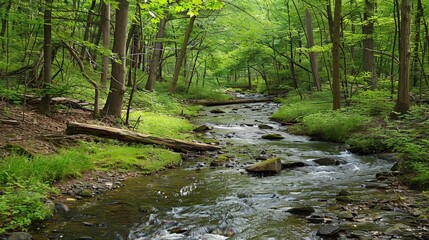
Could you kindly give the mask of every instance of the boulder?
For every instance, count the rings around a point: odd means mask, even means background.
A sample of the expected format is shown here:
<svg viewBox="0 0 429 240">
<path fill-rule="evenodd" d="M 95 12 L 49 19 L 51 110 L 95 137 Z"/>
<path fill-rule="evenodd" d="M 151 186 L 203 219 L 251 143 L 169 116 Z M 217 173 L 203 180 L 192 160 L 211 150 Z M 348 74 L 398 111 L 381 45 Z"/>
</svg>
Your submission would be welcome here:
<svg viewBox="0 0 429 240">
<path fill-rule="evenodd" d="M 273 129 L 273 127 L 269 125 L 265 124 L 262 124 L 258 125 L 258 128 L 261 129 Z"/>
<path fill-rule="evenodd" d="M 32 236 L 28 233 L 24 232 L 15 232 L 11 234 L 8 238 L 8 240 L 32 240 Z"/>
<path fill-rule="evenodd" d="M 219 108 L 214 108 L 216 109 L 213 109 L 209 112 L 217 114 L 225 113 L 225 111 Z"/>
<path fill-rule="evenodd" d="M 303 162 L 285 162 L 287 163 L 282 163 L 282 168 L 285 169 L 291 169 L 295 168 L 308 166 L 309 165 Z"/>
<path fill-rule="evenodd" d="M 199 126 L 192 131 L 197 132 L 202 132 L 214 129 L 210 126 L 206 125 L 202 125 L 200 126 Z"/>
<path fill-rule="evenodd" d="M 303 206 L 299 207 L 294 207 L 286 211 L 288 212 L 295 215 L 309 215 L 316 211 L 315 210 L 312 206 Z"/>
<path fill-rule="evenodd" d="M 365 184 L 365 188 L 380 189 L 385 189 L 389 188 L 389 185 L 385 183 L 384 183 L 370 182 L 372 183 L 367 183 Z"/>
<path fill-rule="evenodd" d="M 271 174 L 280 172 L 282 169 L 282 164 L 280 158 L 272 158 L 261 162 L 257 163 L 245 168 L 245 170 L 251 173 L 266 173 Z"/>
<path fill-rule="evenodd" d="M 339 165 L 340 163 L 337 159 L 326 157 L 325 158 L 321 158 L 313 160 L 313 162 L 317 163 L 319 165 L 324 166 L 328 166 Z"/>
<path fill-rule="evenodd" d="M 321 226 L 317 232 L 317 235 L 323 237 L 332 237 L 339 233 L 340 229 L 341 228 L 335 225 L 329 224 L 330 225 L 325 225 Z"/>
<path fill-rule="evenodd" d="M 281 134 L 277 133 L 273 133 L 269 134 L 266 134 L 261 137 L 264 139 L 273 140 L 277 140 L 284 139 L 284 138 Z"/>
<path fill-rule="evenodd" d="M 343 189 L 338 193 L 338 196 L 347 196 L 351 195 L 351 192 L 347 190 Z"/>
</svg>

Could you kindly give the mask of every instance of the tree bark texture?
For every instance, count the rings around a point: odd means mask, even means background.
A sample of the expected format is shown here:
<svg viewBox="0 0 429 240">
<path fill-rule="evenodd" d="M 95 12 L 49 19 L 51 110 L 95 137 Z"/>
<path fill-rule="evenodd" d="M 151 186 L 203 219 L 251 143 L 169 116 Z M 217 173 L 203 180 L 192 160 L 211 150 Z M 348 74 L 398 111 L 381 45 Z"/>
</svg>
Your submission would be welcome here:
<svg viewBox="0 0 429 240">
<path fill-rule="evenodd" d="M 103 109 L 106 115 L 117 117 L 121 116 L 123 101 L 125 90 L 125 82 L 126 74 L 125 70 L 126 62 L 126 46 L 127 32 L 128 14 L 129 2 L 126 0 L 119 0 L 119 8 L 116 12 L 116 17 L 113 47 L 112 51 L 116 54 L 118 59 L 112 62 L 112 69 L 110 89 L 107 99 L 106 103 Z"/>
<path fill-rule="evenodd" d="M 160 145 L 165 146 L 172 149 L 176 151 L 184 152 L 189 151 L 213 151 L 221 149 L 220 147 L 212 145 L 207 144 L 174 139 L 155 136 L 140 133 L 122 129 L 110 127 L 73 122 L 69 122 L 67 126 L 66 133 L 70 135 L 79 134 L 84 134 L 91 135 L 108 138 L 115 139 L 126 142 L 148 144 Z"/>
<path fill-rule="evenodd" d="M 370 84 L 372 90 L 376 89 L 377 85 L 375 70 L 374 51 L 372 51 L 374 48 L 373 34 L 374 32 L 374 22 L 372 18 L 374 16 L 375 4 L 374 0 L 365 0 L 364 22 L 362 25 L 362 34 L 365 36 L 362 43 L 363 47 L 363 71 L 371 73 Z"/>
<path fill-rule="evenodd" d="M 163 46 L 162 39 L 164 38 L 165 34 L 165 29 L 167 20 L 165 18 L 160 20 L 159 27 L 155 42 L 153 45 L 153 53 L 149 69 L 149 77 L 145 87 L 146 90 L 153 91 L 155 84 L 156 80 L 158 80 L 159 76 L 159 70 L 161 63 L 161 59 Z"/>
<path fill-rule="evenodd" d="M 181 50 L 176 62 L 175 67 L 174 73 L 171 85 L 169 90 L 169 94 L 173 94 L 175 92 L 177 85 L 178 80 L 180 73 L 184 60 L 186 57 L 186 51 L 190 36 L 191 35 L 194 24 L 196 17 L 197 16 L 192 16 L 190 19 L 184 38 L 182 45 Z"/>
<path fill-rule="evenodd" d="M 104 49 L 109 49 L 110 41 L 110 4 L 106 3 L 104 2 L 106 1 L 101 1 L 101 9 L 102 13 L 101 20 L 102 38 L 103 46 Z M 103 53 L 102 58 L 102 70 L 101 74 L 100 85 L 101 89 L 105 90 L 107 85 L 107 81 L 109 72 L 109 56 Z"/>
<path fill-rule="evenodd" d="M 309 54 L 312 71 L 313 80 L 316 87 L 317 91 L 321 91 L 322 90 L 321 85 L 321 83 L 319 75 L 317 57 L 315 52 L 311 51 L 310 50 Z M 306 23 L 308 43 L 308 48 L 310 48 L 314 46 L 314 40 L 312 22 L 310 13 L 308 9 L 306 9 Z"/>
<path fill-rule="evenodd" d="M 335 0 L 334 17 L 333 21 L 332 38 L 333 44 L 332 48 L 333 66 L 333 84 L 332 88 L 333 100 L 333 110 L 341 109 L 341 101 L 340 78 L 340 45 L 341 11 L 341 0 Z"/>
<path fill-rule="evenodd" d="M 53 0 L 45 0 L 44 21 L 44 40 L 43 51 L 44 55 L 43 74 L 43 88 L 45 89 L 49 88 L 49 84 L 51 83 L 52 79 L 52 28 L 51 24 L 52 12 L 52 6 Z M 49 93 L 45 93 L 37 109 L 42 113 L 46 114 L 50 114 L 50 102 L 52 97 Z"/>
<path fill-rule="evenodd" d="M 410 106 L 409 94 L 410 90 L 410 47 L 411 25 L 411 16 L 412 0 L 402 0 L 401 7 L 400 31 L 399 38 L 399 57 L 400 61 L 399 66 L 399 75 L 398 90 L 397 101 L 394 110 L 400 113 L 405 113 L 409 110 Z"/>
</svg>

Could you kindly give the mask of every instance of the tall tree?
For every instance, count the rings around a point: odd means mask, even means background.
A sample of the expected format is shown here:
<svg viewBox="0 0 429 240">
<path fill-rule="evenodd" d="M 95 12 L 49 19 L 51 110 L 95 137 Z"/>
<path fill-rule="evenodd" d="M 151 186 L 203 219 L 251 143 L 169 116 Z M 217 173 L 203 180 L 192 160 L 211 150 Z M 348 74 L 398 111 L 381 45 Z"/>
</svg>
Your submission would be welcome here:
<svg viewBox="0 0 429 240">
<path fill-rule="evenodd" d="M 153 91 L 155 84 L 155 83 L 159 76 L 159 70 L 161 63 L 161 58 L 163 50 L 163 44 L 162 40 L 165 35 L 166 19 L 165 17 L 162 19 L 160 19 L 158 32 L 156 37 L 155 42 L 153 45 L 153 53 L 149 69 L 149 75 L 145 88 L 146 90 Z"/>
<path fill-rule="evenodd" d="M 333 110 L 341 109 L 341 101 L 340 78 L 340 43 L 341 13 L 341 0 L 335 0 L 334 15 L 332 26 L 332 41 L 333 47 L 332 45 L 333 68 L 333 81 L 332 85 L 333 103 Z"/>
<path fill-rule="evenodd" d="M 105 1 L 106 0 L 102 0 L 101 3 L 101 14 L 102 12 L 101 21 L 102 36 L 103 48 L 105 49 L 109 49 L 110 41 L 110 4 Z M 100 84 L 102 89 L 105 89 L 107 85 L 107 82 L 109 70 L 109 57 L 107 54 L 103 54 L 102 57 L 102 68 Z"/>
<path fill-rule="evenodd" d="M 112 70 L 110 88 L 106 103 L 103 109 L 106 115 L 117 117 L 121 116 L 124 95 L 125 91 L 126 65 L 126 60 L 125 56 L 126 50 L 127 30 L 128 16 L 128 12 L 129 4 L 128 0 L 119 0 L 118 10 L 116 10 L 114 38 L 113 46 L 112 50 L 115 55 L 116 53 L 116 60 L 112 62 Z"/>
<path fill-rule="evenodd" d="M 188 46 L 189 41 L 192 31 L 196 17 L 194 14 L 190 19 L 184 38 L 179 56 L 176 61 L 174 73 L 171 85 L 170 86 L 169 93 L 172 94 L 175 92 L 177 85 L 178 80 L 182 66 L 183 66 L 184 60 L 186 56 L 187 44 Z"/>
<path fill-rule="evenodd" d="M 401 7 L 400 29 L 399 38 L 399 72 L 398 91 L 396 104 L 393 110 L 400 113 L 405 113 L 409 110 L 410 106 L 409 94 L 410 90 L 410 49 L 411 27 L 411 18 L 412 0 L 402 0 Z"/>
<path fill-rule="evenodd" d="M 374 42 L 373 38 L 374 28 L 374 19 L 373 21 L 375 6 L 375 0 L 365 0 L 365 4 L 364 21 L 362 25 L 362 34 L 365 36 L 362 42 L 363 48 L 363 70 L 370 73 L 370 81 L 371 89 L 376 89 L 377 86 L 375 69 L 374 52 Z"/>
<path fill-rule="evenodd" d="M 321 86 L 321 82 L 319 76 L 318 64 L 317 59 L 316 53 L 312 50 L 311 49 L 314 45 L 314 40 L 312 22 L 310 13 L 308 9 L 306 9 L 306 25 L 308 44 L 307 43 L 309 49 L 310 47 L 310 51 L 309 54 L 312 71 L 313 80 L 316 87 L 317 91 L 321 91 L 322 90 Z"/>
<path fill-rule="evenodd" d="M 43 71 L 43 87 L 45 91 L 44 95 L 38 107 L 40 112 L 46 114 L 50 114 L 50 102 L 52 97 L 50 93 L 46 91 L 49 87 L 52 81 L 52 6 L 53 0 L 45 0 L 44 19 L 44 33 L 43 54 L 44 58 Z"/>
</svg>

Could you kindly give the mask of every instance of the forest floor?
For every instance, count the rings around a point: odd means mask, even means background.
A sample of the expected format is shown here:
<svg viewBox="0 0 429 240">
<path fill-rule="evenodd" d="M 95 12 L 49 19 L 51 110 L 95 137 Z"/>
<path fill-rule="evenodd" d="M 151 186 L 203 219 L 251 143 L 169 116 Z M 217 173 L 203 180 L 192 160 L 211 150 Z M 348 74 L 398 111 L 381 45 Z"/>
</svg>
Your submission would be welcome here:
<svg viewBox="0 0 429 240">
<path fill-rule="evenodd" d="M 78 142 L 75 140 L 91 140 L 91 137 L 81 135 L 67 136 L 65 132 L 68 122 L 77 122 L 112 126 L 113 124 L 108 121 L 101 122 L 92 118 L 92 113 L 88 111 L 76 109 L 65 109 L 54 111 L 51 116 L 48 116 L 38 113 L 34 107 L 27 105 L 25 109 L 20 105 L 10 104 L 0 101 L 0 120 L 14 120 L 19 123 L 15 125 L 0 123 L 0 159 L 5 156 L 14 152 L 31 156 L 41 154 L 43 155 L 56 153 L 61 148 L 72 146 Z M 57 200 L 73 197 L 80 198 L 79 193 L 82 189 L 88 187 L 93 189 L 96 185 L 99 192 L 122 186 L 121 182 L 127 178 L 136 176 L 138 173 L 130 172 L 125 173 L 114 170 L 104 171 L 96 170 L 84 173 L 78 178 L 71 178 L 52 184 L 60 190 L 61 195 L 54 198 Z"/>
</svg>

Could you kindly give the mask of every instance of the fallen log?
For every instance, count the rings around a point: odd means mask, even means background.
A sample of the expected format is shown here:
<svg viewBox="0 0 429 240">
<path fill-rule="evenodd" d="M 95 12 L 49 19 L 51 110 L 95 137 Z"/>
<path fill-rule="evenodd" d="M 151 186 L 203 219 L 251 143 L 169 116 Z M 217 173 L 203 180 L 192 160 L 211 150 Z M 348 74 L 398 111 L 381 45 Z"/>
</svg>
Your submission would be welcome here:
<svg viewBox="0 0 429 240">
<path fill-rule="evenodd" d="M 235 99 L 223 101 L 214 101 L 200 100 L 192 101 L 191 103 L 199 105 L 208 106 L 217 106 L 224 105 L 239 104 L 254 103 L 265 102 L 269 102 L 275 100 L 272 98 L 252 98 L 246 99 L 248 98 L 244 99 Z"/>
<path fill-rule="evenodd" d="M 11 125 L 19 125 L 20 123 L 20 122 L 16 120 L 6 119 L 0 119 L 0 123 L 2 124 Z"/>
<path fill-rule="evenodd" d="M 189 151 L 212 151 L 221 149 L 221 147 L 216 146 L 203 143 L 192 142 L 181 140 L 154 136 L 117 128 L 95 125 L 73 122 L 67 124 L 66 134 L 70 135 L 79 134 L 84 134 L 113 139 L 115 139 L 126 142 L 149 144 L 162 145 L 172 149 L 176 151 L 184 152 Z"/>
</svg>

